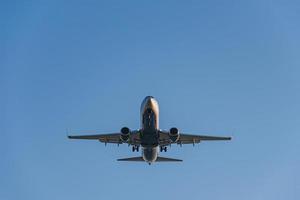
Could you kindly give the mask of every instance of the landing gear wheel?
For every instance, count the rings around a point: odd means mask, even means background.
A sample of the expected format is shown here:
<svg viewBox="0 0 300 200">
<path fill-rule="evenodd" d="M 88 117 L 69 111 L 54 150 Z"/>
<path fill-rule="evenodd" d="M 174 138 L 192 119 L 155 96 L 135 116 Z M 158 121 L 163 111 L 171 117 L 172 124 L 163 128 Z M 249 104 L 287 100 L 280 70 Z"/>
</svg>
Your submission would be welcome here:
<svg viewBox="0 0 300 200">
<path fill-rule="evenodd" d="M 132 151 L 135 152 L 135 151 L 139 152 L 139 146 L 132 146 Z"/>
<path fill-rule="evenodd" d="M 164 150 L 166 153 L 167 151 L 167 147 L 165 145 Z"/>
</svg>

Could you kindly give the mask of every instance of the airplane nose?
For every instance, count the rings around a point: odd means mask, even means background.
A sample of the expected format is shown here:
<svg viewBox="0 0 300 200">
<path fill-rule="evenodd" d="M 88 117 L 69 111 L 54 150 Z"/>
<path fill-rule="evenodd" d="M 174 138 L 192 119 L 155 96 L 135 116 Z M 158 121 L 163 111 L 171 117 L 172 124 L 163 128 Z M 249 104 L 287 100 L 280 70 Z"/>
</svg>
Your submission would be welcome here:
<svg viewBox="0 0 300 200">
<path fill-rule="evenodd" d="M 151 96 L 147 96 L 146 99 L 145 103 L 146 101 L 146 105 L 152 105 L 154 100 L 155 99 Z"/>
<path fill-rule="evenodd" d="M 148 96 L 144 99 L 146 99 L 146 101 L 150 101 L 155 98 L 152 96 Z"/>
<path fill-rule="evenodd" d="M 143 111 L 147 108 L 153 108 L 158 107 L 157 102 L 153 96 L 146 96 L 142 103 L 141 108 L 141 112 L 145 112 Z"/>
</svg>

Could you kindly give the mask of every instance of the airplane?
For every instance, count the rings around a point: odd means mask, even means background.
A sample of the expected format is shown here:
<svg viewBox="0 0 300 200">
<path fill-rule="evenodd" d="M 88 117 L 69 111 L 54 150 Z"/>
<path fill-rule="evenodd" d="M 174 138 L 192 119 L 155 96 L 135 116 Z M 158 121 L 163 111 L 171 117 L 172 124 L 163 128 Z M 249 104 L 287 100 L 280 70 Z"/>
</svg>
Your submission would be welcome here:
<svg viewBox="0 0 300 200">
<path fill-rule="evenodd" d="M 77 139 L 98 140 L 106 145 L 107 143 L 120 144 L 126 143 L 130 146 L 132 146 L 132 152 L 139 152 L 140 146 L 142 149 L 142 156 L 136 157 L 117 159 L 117 161 L 145 161 L 150 165 L 155 162 L 182 162 L 183 160 L 179 159 L 163 157 L 158 156 L 158 152 L 167 152 L 167 147 L 173 144 L 177 144 L 181 146 L 185 144 L 194 144 L 202 142 L 200 141 L 223 140 L 231 140 L 231 137 L 221 137 L 213 136 L 197 135 L 187 134 L 179 132 L 178 128 L 174 127 L 169 129 L 168 131 L 159 129 L 159 106 L 157 100 L 151 96 L 146 96 L 141 105 L 140 112 L 141 128 L 136 130 L 131 130 L 127 127 L 121 128 L 120 132 L 114 133 L 105 134 L 83 135 L 69 135 L 68 138 L 71 139 Z"/>
</svg>

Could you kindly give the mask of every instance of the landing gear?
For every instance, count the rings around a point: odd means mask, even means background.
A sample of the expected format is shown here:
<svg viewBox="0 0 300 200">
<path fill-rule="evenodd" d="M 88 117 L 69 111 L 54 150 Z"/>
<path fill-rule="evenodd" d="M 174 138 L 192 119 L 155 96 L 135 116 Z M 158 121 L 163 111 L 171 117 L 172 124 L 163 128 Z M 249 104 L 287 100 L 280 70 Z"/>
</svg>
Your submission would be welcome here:
<svg viewBox="0 0 300 200">
<path fill-rule="evenodd" d="M 160 146 L 160 152 L 165 151 L 163 152 L 167 152 L 167 146 Z"/>
<path fill-rule="evenodd" d="M 132 146 L 132 151 L 135 152 L 135 151 L 139 152 L 139 146 L 135 145 L 136 146 Z"/>
</svg>

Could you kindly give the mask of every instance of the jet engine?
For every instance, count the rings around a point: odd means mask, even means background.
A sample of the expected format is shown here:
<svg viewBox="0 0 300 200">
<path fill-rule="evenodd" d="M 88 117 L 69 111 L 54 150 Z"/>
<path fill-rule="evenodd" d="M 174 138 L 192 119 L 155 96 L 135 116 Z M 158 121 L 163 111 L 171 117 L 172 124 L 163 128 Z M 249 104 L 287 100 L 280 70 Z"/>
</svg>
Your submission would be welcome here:
<svg viewBox="0 0 300 200">
<path fill-rule="evenodd" d="M 177 128 L 173 127 L 174 128 L 171 128 L 169 132 L 169 136 L 170 140 L 174 143 L 178 141 L 179 137 L 179 130 Z"/>
<path fill-rule="evenodd" d="M 121 134 L 120 138 L 123 142 L 127 142 L 129 140 L 130 134 L 130 129 L 127 127 L 123 127 L 121 130 Z"/>
</svg>

